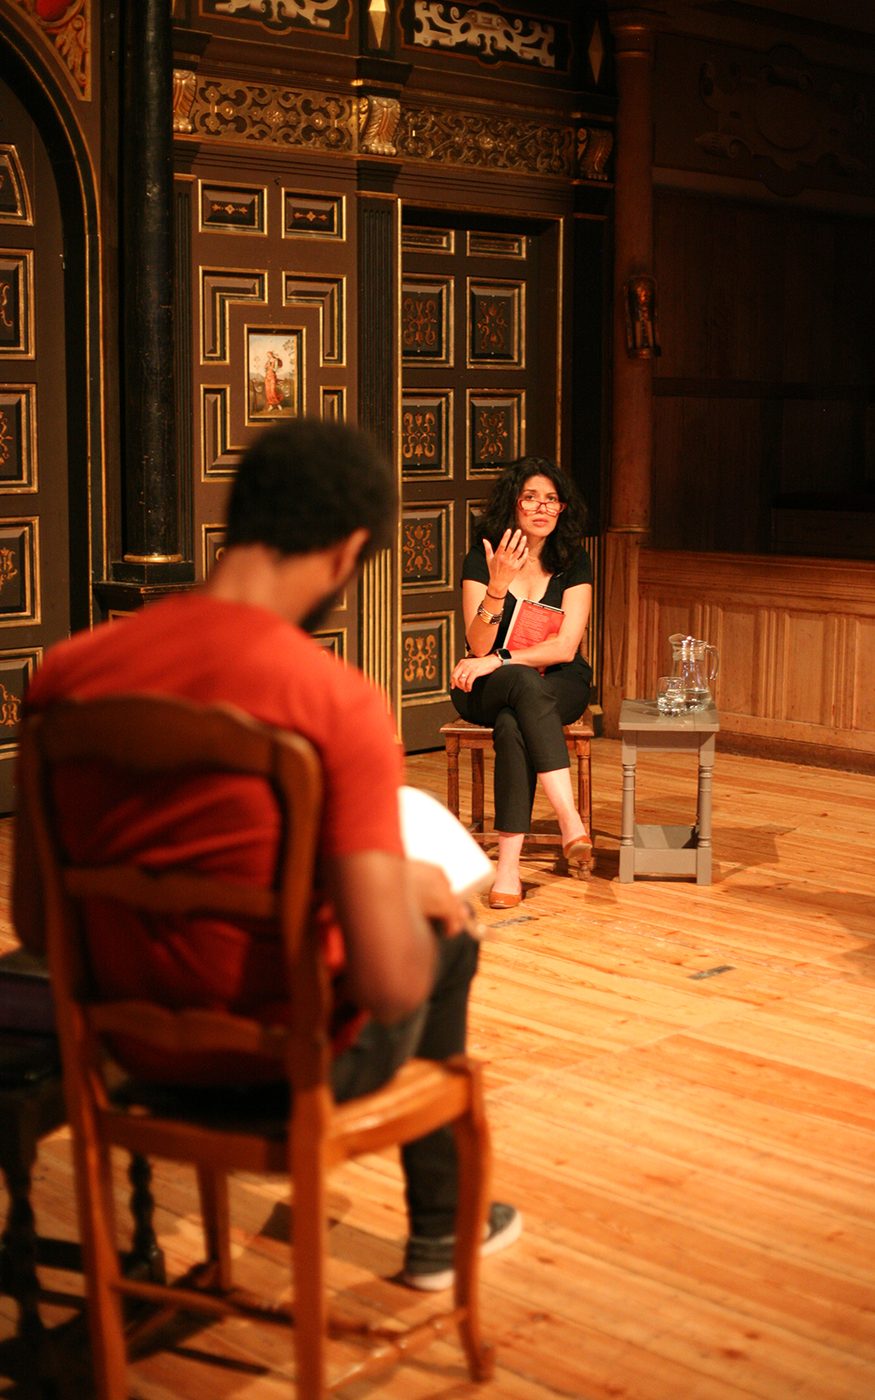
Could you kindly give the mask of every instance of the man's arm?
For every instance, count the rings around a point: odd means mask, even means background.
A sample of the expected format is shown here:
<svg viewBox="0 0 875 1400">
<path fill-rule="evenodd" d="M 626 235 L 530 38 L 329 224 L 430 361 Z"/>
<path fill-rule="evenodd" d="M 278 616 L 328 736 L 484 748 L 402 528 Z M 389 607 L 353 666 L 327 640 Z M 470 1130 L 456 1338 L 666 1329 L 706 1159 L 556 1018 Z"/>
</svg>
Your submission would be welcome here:
<svg viewBox="0 0 875 1400">
<path fill-rule="evenodd" d="M 414 1011 L 431 994 L 436 964 L 436 942 L 433 929 L 422 911 L 410 864 L 402 855 L 370 851 L 330 859 L 325 866 L 326 885 L 343 933 L 347 962 L 345 977 L 347 991 L 356 1004 L 384 1023 L 391 1023 Z"/>
</svg>

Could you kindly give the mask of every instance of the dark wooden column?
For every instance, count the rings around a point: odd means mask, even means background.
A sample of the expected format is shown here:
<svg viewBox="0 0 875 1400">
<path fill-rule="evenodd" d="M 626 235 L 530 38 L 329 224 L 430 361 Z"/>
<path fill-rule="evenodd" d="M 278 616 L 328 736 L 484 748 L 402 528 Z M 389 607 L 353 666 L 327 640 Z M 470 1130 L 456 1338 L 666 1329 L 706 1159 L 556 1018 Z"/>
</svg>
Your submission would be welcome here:
<svg viewBox="0 0 875 1400">
<path fill-rule="evenodd" d="M 121 165 L 123 340 L 122 430 L 123 434 L 122 557 L 112 563 L 113 580 L 145 586 L 175 583 L 193 578 L 187 541 L 181 540 L 180 495 L 177 466 L 173 307 L 172 55 L 170 7 L 165 0 L 142 0 L 124 7 Z"/>
<path fill-rule="evenodd" d="M 610 524 L 605 543 L 605 670 L 602 695 L 606 733 L 616 734 L 620 703 L 624 696 L 637 697 L 637 559 L 649 531 L 653 432 L 653 358 L 631 353 L 627 341 L 627 298 L 630 279 L 652 276 L 653 242 L 652 146 L 653 142 L 652 75 L 656 16 L 648 11 L 617 8 L 610 15 L 614 40 L 619 102 L 617 118 L 613 302 L 613 440 Z"/>
<path fill-rule="evenodd" d="M 359 172 L 358 217 L 359 322 L 358 339 L 358 419 L 360 426 L 371 433 L 391 462 L 397 462 L 398 379 L 397 320 L 398 315 L 397 262 L 399 202 L 391 190 L 398 169 L 394 164 L 362 161 Z M 366 565 L 361 578 L 360 611 L 361 623 L 359 665 L 364 672 L 387 692 L 396 714 L 400 716 L 400 582 L 398 548 L 383 551 Z"/>
</svg>

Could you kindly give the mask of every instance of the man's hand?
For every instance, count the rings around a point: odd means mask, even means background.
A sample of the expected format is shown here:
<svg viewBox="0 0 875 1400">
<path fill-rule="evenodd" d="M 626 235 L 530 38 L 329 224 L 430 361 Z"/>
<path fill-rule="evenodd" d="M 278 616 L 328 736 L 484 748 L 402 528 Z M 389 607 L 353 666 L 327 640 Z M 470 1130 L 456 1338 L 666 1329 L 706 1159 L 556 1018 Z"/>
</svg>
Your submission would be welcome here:
<svg viewBox="0 0 875 1400">
<path fill-rule="evenodd" d="M 422 913 L 428 920 L 442 924 L 441 932 L 448 937 L 456 936 L 467 928 L 470 918 L 470 905 L 453 893 L 446 875 L 440 867 L 423 861 L 408 860 L 407 867 L 411 888 Z"/>
</svg>

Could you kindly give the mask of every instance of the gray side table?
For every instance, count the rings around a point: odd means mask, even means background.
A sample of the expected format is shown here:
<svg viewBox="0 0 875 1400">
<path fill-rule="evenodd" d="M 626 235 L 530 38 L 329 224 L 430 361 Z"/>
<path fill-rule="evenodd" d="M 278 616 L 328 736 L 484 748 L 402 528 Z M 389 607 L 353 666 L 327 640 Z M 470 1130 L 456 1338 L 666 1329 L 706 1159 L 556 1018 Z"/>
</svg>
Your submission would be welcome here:
<svg viewBox="0 0 875 1400">
<path fill-rule="evenodd" d="M 712 875 L 712 780 L 716 735 L 720 727 L 719 714 L 713 704 L 703 710 L 672 716 L 660 714 L 655 701 L 623 700 L 618 724 L 622 739 L 623 786 L 619 878 L 621 882 L 630 882 L 638 875 L 695 876 L 697 884 L 710 884 Z M 688 751 L 698 756 L 697 815 L 694 826 L 635 824 L 635 784 L 638 751 Z"/>
</svg>

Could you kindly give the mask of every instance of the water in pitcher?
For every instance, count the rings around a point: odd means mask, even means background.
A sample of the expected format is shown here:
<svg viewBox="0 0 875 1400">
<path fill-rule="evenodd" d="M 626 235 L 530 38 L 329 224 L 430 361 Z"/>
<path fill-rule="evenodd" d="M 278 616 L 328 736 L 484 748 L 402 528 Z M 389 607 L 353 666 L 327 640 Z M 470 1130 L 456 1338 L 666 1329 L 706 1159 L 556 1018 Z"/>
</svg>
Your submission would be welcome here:
<svg viewBox="0 0 875 1400">
<path fill-rule="evenodd" d="M 718 671 L 718 650 L 703 640 L 680 634 L 674 634 L 668 639 L 672 649 L 674 675 L 682 678 L 686 711 L 702 710 L 713 702 L 709 683 L 716 678 Z"/>
</svg>

